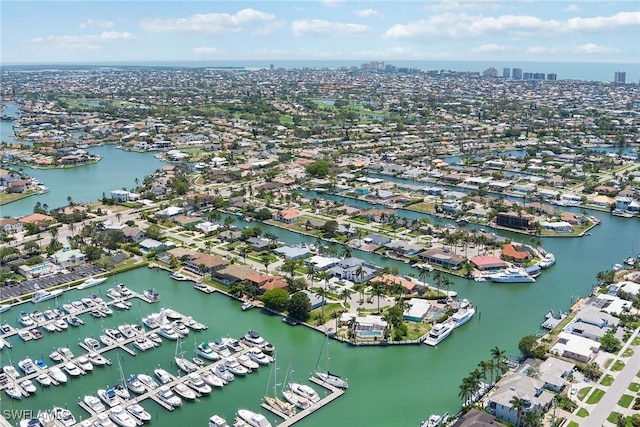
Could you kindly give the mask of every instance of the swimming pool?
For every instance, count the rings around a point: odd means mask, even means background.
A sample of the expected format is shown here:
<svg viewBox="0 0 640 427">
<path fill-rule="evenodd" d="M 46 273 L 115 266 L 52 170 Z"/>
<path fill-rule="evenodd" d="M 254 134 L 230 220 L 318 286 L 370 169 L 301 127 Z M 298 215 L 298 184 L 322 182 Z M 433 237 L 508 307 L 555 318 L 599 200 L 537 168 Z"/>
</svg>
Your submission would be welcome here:
<svg viewBox="0 0 640 427">
<path fill-rule="evenodd" d="M 368 338 L 377 337 L 382 337 L 383 333 L 383 331 L 379 330 L 361 330 L 363 331 L 358 331 L 357 334 L 360 337 Z"/>
</svg>

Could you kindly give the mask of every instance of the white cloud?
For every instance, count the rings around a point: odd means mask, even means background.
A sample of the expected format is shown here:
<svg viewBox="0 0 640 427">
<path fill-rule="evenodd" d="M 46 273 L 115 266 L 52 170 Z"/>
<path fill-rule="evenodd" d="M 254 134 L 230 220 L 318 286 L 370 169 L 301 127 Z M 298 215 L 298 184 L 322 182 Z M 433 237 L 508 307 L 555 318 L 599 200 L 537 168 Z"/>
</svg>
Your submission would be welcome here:
<svg viewBox="0 0 640 427">
<path fill-rule="evenodd" d="M 379 50 L 365 50 L 353 52 L 353 58 L 376 59 L 380 59 L 398 57 L 413 57 L 416 55 L 416 51 L 412 48 L 398 46 Z"/>
<path fill-rule="evenodd" d="M 325 6 L 330 7 L 336 7 L 340 6 L 343 2 L 343 0 L 322 0 L 322 2 Z"/>
<path fill-rule="evenodd" d="M 383 14 L 374 9 L 370 8 L 366 9 L 356 10 L 354 12 L 357 16 L 366 18 L 369 17 L 381 17 L 384 15 Z"/>
<path fill-rule="evenodd" d="M 303 36 L 316 35 L 342 37 L 360 37 L 368 35 L 371 31 L 370 27 L 360 24 L 331 22 L 329 21 L 317 19 L 310 20 L 297 20 L 292 23 L 292 30 L 295 36 Z"/>
<path fill-rule="evenodd" d="M 41 37 L 30 40 L 34 43 L 50 45 L 55 48 L 64 49 L 74 49 L 97 50 L 102 48 L 106 45 L 113 42 L 131 41 L 138 40 L 136 36 L 128 32 L 118 32 L 113 31 L 109 32 L 103 32 L 98 35 L 85 35 L 79 36 L 65 35 Z"/>
<path fill-rule="evenodd" d="M 79 28 L 82 29 L 90 28 L 94 27 L 107 29 L 108 28 L 112 28 L 115 24 L 111 21 L 97 20 L 91 19 L 87 19 L 87 20 L 79 24 Z"/>
<path fill-rule="evenodd" d="M 592 54 L 605 54 L 618 53 L 622 52 L 619 49 L 595 44 L 596 43 L 587 43 L 577 47 L 576 51 L 579 53 Z"/>
<path fill-rule="evenodd" d="M 552 54 L 557 53 L 559 49 L 557 48 L 553 48 L 538 46 L 533 46 L 526 49 L 526 53 L 531 54 L 537 55 L 548 54 Z"/>
<path fill-rule="evenodd" d="M 192 49 L 193 52 L 200 55 L 210 55 L 214 54 L 219 53 L 219 50 L 215 47 L 197 47 Z"/>
<path fill-rule="evenodd" d="M 578 5 L 574 4 L 572 4 L 562 10 L 565 12 L 578 12 L 582 10 Z"/>
<path fill-rule="evenodd" d="M 185 18 L 150 18 L 144 19 L 140 22 L 140 26 L 147 31 L 156 32 L 191 32 L 213 34 L 236 32 L 240 32 L 245 25 L 257 24 L 270 22 L 276 19 L 275 15 L 249 8 L 238 11 L 236 14 L 219 13 L 199 14 L 192 15 Z"/>
<path fill-rule="evenodd" d="M 577 31 L 605 31 L 619 29 L 623 27 L 631 27 L 635 26 L 640 27 L 640 12 L 621 12 L 614 15 L 605 17 L 583 18 L 578 17 L 568 19 L 567 23 L 570 30 Z"/>
<path fill-rule="evenodd" d="M 498 10 L 501 6 L 498 0 L 470 1 L 447 0 L 443 0 L 435 4 L 429 4 L 424 8 L 431 13 L 439 13 L 462 10 L 468 11 L 469 10 L 480 10 L 484 11 L 491 10 Z"/>
<path fill-rule="evenodd" d="M 485 44 L 475 47 L 470 50 L 473 52 L 481 53 L 500 52 L 509 51 L 515 49 L 511 46 L 500 45 L 493 43 L 488 43 L 490 44 Z"/>
<path fill-rule="evenodd" d="M 281 20 L 275 20 L 266 22 L 255 29 L 251 34 L 258 36 L 263 36 L 271 34 L 278 30 L 286 25 L 285 21 Z"/>
</svg>

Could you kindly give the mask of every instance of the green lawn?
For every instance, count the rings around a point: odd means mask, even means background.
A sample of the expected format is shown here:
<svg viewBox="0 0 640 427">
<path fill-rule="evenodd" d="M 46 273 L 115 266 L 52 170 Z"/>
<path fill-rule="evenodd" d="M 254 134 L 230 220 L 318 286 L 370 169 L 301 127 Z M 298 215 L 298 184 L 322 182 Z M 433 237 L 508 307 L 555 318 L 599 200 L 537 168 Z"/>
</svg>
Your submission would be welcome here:
<svg viewBox="0 0 640 427">
<path fill-rule="evenodd" d="M 604 377 L 600 383 L 601 385 L 606 386 L 610 386 L 613 382 L 613 377 L 610 375 L 608 374 L 604 376 Z"/>
<path fill-rule="evenodd" d="M 632 357 L 634 355 L 634 351 L 630 348 L 627 348 L 623 354 L 623 357 Z"/>
<path fill-rule="evenodd" d="M 576 411 L 576 415 L 582 418 L 586 418 L 589 414 L 587 410 L 584 408 L 579 408 L 577 412 Z"/>
<path fill-rule="evenodd" d="M 640 345 L 640 336 L 637 336 L 637 338 L 636 336 L 632 342 L 632 345 L 636 346 Z"/>
<path fill-rule="evenodd" d="M 614 364 L 611 370 L 615 372 L 616 371 L 621 371 L 624 367 L 625 365 L 623 361 L 617 360 Z"/>
<path fill-rule="evenodd" d="M 634 398 L 633 396 L 624 394 L 618 402 L 618 405 L 625 408 L 628 408 L 632 402 Z"/>
<path fill-rule="evenodd" d="M 636 392 L 640 391 L 640 384 L 635 382 L 633 382 L 629 385 L 628 389 L 634 392 Z"/>
<path fill-rule="evenodd" d="M 607 419 L 607 421 L 617 425 L 618 418 L 619 419 L 622 415 L 623 414 L 614 411 L 614 412 L 611 413 Z"/>
<path fill-rule="evenodd" d="M 584 399 L 592 389 L 592 387 L 586 387 L 581 389 L 580 389 L 577 394 L 578 399 L 581 401 L 585 400 Z"/>
<path fill-rule="evenodd" d="M 575 423 L 577 422 L 572 421 L 571 420 L 567 426 L 570 427 L 579 427 L 579 424 Z"/>
<path fill-rule="evenodd" d="M 587 399 L 586 403 L 591 404 L 595 404 L 599 402 L 604 395 L 605 393 L 603 390 L 599 389 L 595 389 L 589 396 Z"/>
</svg>

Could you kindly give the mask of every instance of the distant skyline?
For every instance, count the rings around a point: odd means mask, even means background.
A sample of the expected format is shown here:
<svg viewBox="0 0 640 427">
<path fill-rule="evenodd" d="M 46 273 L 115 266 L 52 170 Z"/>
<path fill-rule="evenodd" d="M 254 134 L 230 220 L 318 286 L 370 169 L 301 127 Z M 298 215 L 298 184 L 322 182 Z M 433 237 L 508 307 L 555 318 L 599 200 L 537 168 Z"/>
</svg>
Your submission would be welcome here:
<svg viewBox="0 0 640 427">
<path fill-rule="evenodd" d="M 619 63 L 640 64 L 640 11 L 636 2 L 495 0 L 471 1 L 357 1 L 353 0 L 295 1 L 107 1 L 21 1 L 3 0 L 1 5 L 0 60 L 2 64 L 72 63 L 137 63 L 146 61 L 315 60 L 382 60 L 390 62 L 403 60 L 569 62 Z"/>
</svg>

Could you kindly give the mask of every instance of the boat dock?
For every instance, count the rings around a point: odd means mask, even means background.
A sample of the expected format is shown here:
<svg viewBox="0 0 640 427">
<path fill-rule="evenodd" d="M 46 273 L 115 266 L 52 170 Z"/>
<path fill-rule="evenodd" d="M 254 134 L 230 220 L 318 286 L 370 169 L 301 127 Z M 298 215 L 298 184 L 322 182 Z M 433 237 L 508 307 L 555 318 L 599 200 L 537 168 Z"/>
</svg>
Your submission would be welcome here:
<svg viewBox="0 0 640 427">
<path fill-rule="evenodd" d="M 216 289 L 204 283 L 200 282 L 199 282 L 194 285 L 194 287 L 195 289 L 205 293 L 208 294 L 210 294 L 216 291 Z"/>
</svg>

